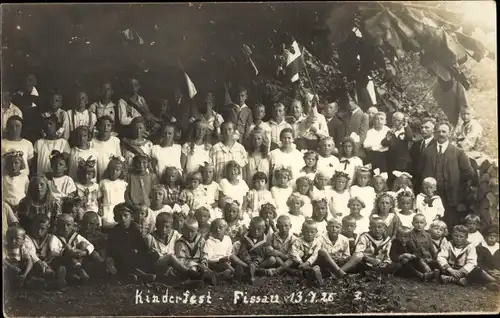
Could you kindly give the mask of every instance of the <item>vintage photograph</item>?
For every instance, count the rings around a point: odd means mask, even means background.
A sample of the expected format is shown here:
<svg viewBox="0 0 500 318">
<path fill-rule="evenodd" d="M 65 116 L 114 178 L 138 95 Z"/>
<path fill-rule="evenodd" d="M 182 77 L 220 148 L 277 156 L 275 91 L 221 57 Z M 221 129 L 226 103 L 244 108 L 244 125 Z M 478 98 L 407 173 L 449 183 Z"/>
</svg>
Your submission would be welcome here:
<svg viewBox="0 0 500 318">
<path fill-rule="evenodd" d="M 1 4 L 1 125 L 3 285 L 4 315 L 10 317 L 43 316 L 179 316 L 435 313 L 500 312 L 500 286 L 496 5 L 494 1 L 364 1 L 298 2 L 233 2 L 18 4 Z"/>
</svg>

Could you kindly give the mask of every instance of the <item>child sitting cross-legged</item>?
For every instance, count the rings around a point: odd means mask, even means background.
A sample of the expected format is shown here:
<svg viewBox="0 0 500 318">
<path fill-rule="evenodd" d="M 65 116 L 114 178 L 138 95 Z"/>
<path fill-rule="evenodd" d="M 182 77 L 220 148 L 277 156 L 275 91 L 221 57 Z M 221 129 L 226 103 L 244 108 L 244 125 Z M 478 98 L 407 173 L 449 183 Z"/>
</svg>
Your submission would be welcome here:
<svg viewBox="0 0 500 318">
<path fill-rule="evenodd" d="M 285 266 L 285 262 L 289 260 L 291 251 L 292 245 L 297 238 L 290 230 L 291 226 L 290 218 L 286 215 L 280 215 L 277 220 L 277 231 L 273 233 L 267 237 L 268 243 L 270 247 L 270 255 L 275 257 L 276 261 L 279 266 L 277 269 L 271 269 L 271 275 L 279 274 L 287 271 L 289 267 Z"/>
<path fill-rule="evenodd" d="M 264 234 L 265 228 L 265 220 L 260 217 L 255 217 L 251 219 L 248 232 L 241 240 L 238 256 L 238 259 L 235 259 L 239 273 L 245 270 L 248 275 L 248 279 L 250 283 L 254 283 L 256 273 L 264 274 L 264 275 L 269 276 L 274 273 L 269 269 L 276 266 L 276 258 L 270 255 L 270 251 L 266 235 Z"/>
<path fill-rule="evenodd" d="M 340 266 L 346 264 L 351 255 L 349 245 L 349 239 L 341 234 L 342 224 L 340 219 L 335 218 L 328 221 L 327 228 L 327 234 L 321 237 L 322 239 L 321 248 L 318 253 L 318 260 L 321 264 L 320 267 L 330 272 L 331 270 L 335 276 L 343 277 L 347 274 Z"/>
<path fill-rule="evenodd" d="M 202 251 L 202 262 L 206 262 L 205 266 L 216 273 L 216 278 L 219 279 L 230 280 L 233 276 L 235 271 L 231 264 L 231 256 L 233 253 L 233 246 L 231 238 L 226 234 L 227 228 L 227 222 L 220 218 L 213 220 L 210 227 L 210 236 L 206 241 Z"/>
<path fill-rule="evenodd" d="M 421 270 L 425 273 L 429 273 L 439 267 L 436 259 L 437 255 L 437 251 L 432 239 L 432 236 L 425 230 L 426 226 L 426 220 L 424 215 L 420 213 L 414 214 L 412 225 L 413 225 L 413 229 L 410 234 L 410 239 L 409 244 L 413 254 L 415 254 L 418 258 L 419 262 L 418 264 Z M 427 274 L 427 278 L 429 278 L 431 274 Z"/>
<path fill-rule="evenodd" d="M 23 228 L 16 226 L 7 228 L 3 264 L 6 282 L 7 281 L 11 287 L 22 287 L 28 275 L 37 261 L 39 260 L 34 253 L 25 247 L 24 240 L 25 242 L 25 231 Z"/>
</svg>

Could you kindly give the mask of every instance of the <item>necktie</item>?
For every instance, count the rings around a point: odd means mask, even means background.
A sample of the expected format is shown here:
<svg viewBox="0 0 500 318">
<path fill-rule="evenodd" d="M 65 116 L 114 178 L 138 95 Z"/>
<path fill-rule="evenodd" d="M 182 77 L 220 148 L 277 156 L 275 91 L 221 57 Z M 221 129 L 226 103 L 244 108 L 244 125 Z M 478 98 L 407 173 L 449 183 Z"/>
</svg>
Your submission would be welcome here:
<svg viewBox="0 0 500 318">
<path fill-rule="evenodd" d="M 442 149 L 442 145 L 439 145 L 439 154 L 442 154 L 443 153 Z"/>
<path fill-rule="evenodd" d="M 423 140 L 421 144 L 421 148 L 420 150 L 421 154 L 424 150 L 425 148 L 425 141 Z"/>
</svg>

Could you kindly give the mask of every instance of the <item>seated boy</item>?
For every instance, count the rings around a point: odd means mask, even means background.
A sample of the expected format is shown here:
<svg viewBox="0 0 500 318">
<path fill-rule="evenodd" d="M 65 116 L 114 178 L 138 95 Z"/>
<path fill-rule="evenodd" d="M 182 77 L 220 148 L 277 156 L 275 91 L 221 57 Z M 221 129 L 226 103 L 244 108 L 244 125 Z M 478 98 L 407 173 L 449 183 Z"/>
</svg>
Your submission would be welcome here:
<svg viewBox="0 0 500 318">
<path fill-rule="evenodd" d="M 355 233 L 356 225 L 356 220 L 353 216 L 349 215 L 348 215 L 342 218 L 342 229 L 341 234 L 347 238 L 348 238 L 349 242 L 349 247 L 351 256 L 354 253 L 358 235 Z"/>
<path fill-rule="evenodd" d="M 437 251 L 430 234 L 426 231 L 427 225 L 425 215 L 418 213 L 413 216 L 412 224 L 414 229 L 410 233 L 410 238 L 408 243 L 411 253 L 415 255 L 418 259 L 418 269 L 426 273 L 428 278 L 430 278 L 430 274 L 432 270 L 436 270 L 439 266 L 436 259 L 437 257 Z"/>
<path fill-rule="evenodd" d="M 350 257 L 349 239 L 341 234 L 342 222 L 338 219 L 330 219 L 327 224 L 327 234 L 322 237 L 321 248 L 318 253 L 318 261 L 321 262 L 321 268 L 333 273 L 341 278 L 346 275 L 345 271 L 340 267 L 345 264 Z"/>
<path fill-rule="evenodd" d="M 291 223 L 290 218 L 286 215 L 280 215 L 277 220 L 277 231 L 268 236 L 269 252 L 271 256 L 275 257 L 276 263 L 280 266 L 276 269 L 271 269 L 272 274 L 279 274 L 288 270 L 284 263 L 290 259 L 290 254 L 292 250 L 292 246 L 297 238 L 290 230 L 291 228 Z"/>
<path fill-rule="evenodd" d="M 491 225 L 485 229 L 484 233 L 484 242 L 479 245 L 476 249 L 478 257 L 478 265 L 482 270 L 486 274 L 484 275 L 490 282 L 496 282 L 500 281 L 500 256 L 498 238 L 499 240 L 499 230 L 497 226 Z"/>
<path fill-rule="evenodd" d="M 143 236 L 144 237 L 153 232 L 155 225 L 155 221 L 153 214 L 149 212 L 149 208 L 144 204 L 139 204 L 134 207 L 135 216 L 134 214 L 134 220 L 136 220 L 136 222 Z"/>
<path fill-rule="evenodd" d="M 480 218 L 478 215 L 470 214 L 465 217 L 464 221 L 464 225 L 468 228 L 469 233 L 468 234 L 468 241 L 474 245 L 474 247 L 476 247 L 481 244 L 484 240 L 483 236 L 479 230 L 480 226 Z"/>
<path fill-rule="evenodd" d="M 269 276 L 273 274 L 269 269 L 276 265 L 276 258 L 270 255 L 270 251 L 267 239 L 264 233 L 265 229 L 265 220 L 260 217 L 255 217 L 251 219 L 248 232 L 241 240 L 238 256 L 237 256 L 241 262 L 237 262 L 240 268 L 244 268 L 247 272 L 250 284 L 254 282 L 256 273 L 260 273 Z"/>
<path fill-rule="evenodd" d="M 384 220 L 379 217 L 372 217 L 370 221 L 369 231 L 360 235 L 357 242 L 353 256 L 349 260 L 343 267 L 344 272 L 352 272 L 358 269 L 362 271 L 369 269 L 384 273 L 388 273 L 393 270 L 389 253 L 391 248 L 391 237 L 387 236 L 387 226 Z"/>
<path fill-rule="evenodd" d="M 319 286 L 323 285 L 323 279 L 320 267 L 315 264 L 318 257 L 319 250 L 321 249 L 322 244 L 321 240 L 317 235 L 317 225 L 315 221 L 311 219 L 307 219 L 303 224 L 301 234 L 293 243 L 290 255 L 291 256 L 289 260 L 285 262 L 285 266 L 292 268 L 298 268 L 297 272 L 290 271 L 290 273 L 296 273 L 308 278 L 310 282 Z"/>
<path fill-rule="evenodd" d="M 199 226 L 199 232 L 202 236 L 205 240 L 209 236 L 210 232 L 210 223 L 209 221 L 211 216 L 210 214 L 210 210 L 205 207 L 201 207 L 195 210 L 195 217 L 198 222 Z"/>
<path fill-rule="evenodd" d="M 205 266 L 216 273 L 217 278 L 220 279 L 230 280 L 234 274 L 234 269 L 229 262 L 233 251 L 232 239 L 226 234 L 227 224 L 222 218 L 218 218 L 212 221 L 210 229 L 210 236 L 206 241 L 202 253 L 202 262 L 206 262 Z"/>
<path fill-rule="evenodd" d="M 3 266 L 6 280 L 11 287 L 22 287 L 28 275 L 32 269 L 34 264 L 39 260 L 36 255 L 26 248 L 24 243 L 25 239 L 25 230 L 17 226 L 7 228 L 6 237 L 6 241 L 5 245 Z"/>
</svg>

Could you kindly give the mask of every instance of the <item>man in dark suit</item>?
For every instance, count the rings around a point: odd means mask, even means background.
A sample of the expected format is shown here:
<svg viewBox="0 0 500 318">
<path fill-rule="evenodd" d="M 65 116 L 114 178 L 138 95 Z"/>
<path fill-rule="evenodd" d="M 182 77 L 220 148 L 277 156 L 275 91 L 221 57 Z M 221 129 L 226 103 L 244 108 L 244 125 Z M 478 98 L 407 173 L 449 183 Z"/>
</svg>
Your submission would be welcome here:
<svg viewBox="0 0 500 318">
<path fill-rule="evenodd" d="M 328 124 L 328 129 L 335 142 L 336 147 L 340 148 L 342 141 L 347 137 L 352 137 L 356 143 L 357 156 L 364 160 L 366 156 L 362 145 L 365 139 L 369 124 L 368 115 L 364 113 L 358 105 L 351 99 L 347 99 L 347 100 L 339 102 L 339 110 L 332 120 Z"/>
<path fill-rule="evenodd" d="M 456 225 L 461 223 L 465 215 L 457 211 L 457 207 L 464 202 L 465 194 L 467 187 L 470 187 L 474 174 L 468 158 L 464 151 L 456 146 L 451 144 L 449 140 L 452 127 L 449 123 L 445 122 L 437 125 L 435 131 L 435 135 L 436 143 L 426 148 L 421 157 L 419 164 L 419 169 L 422 173 L 421 178 L 432 177 L 436 179 L 437 183 L 437 194 L 441 197 L 445 209 L 444 220 L 450 230 Z"/>
<path fill-rule="evenodd" d="M 421 178 L 421 172 L 418 168 L 419 166 L 419 162 L 422 156 L 423 151 L 430 146 L 434 145 L 436 142 L 434 138 L 434 133 L 436 122 L 433 118 L 424 118 L 421 123 L 421 140 L 417 141 L 411 146 L 409 151 L 412 163 L 412 171 L 408 171 L 413 175 L 414 189 L 416 194 L 420 193 L 421 185 L 423 178 Z"/>
</svg>

